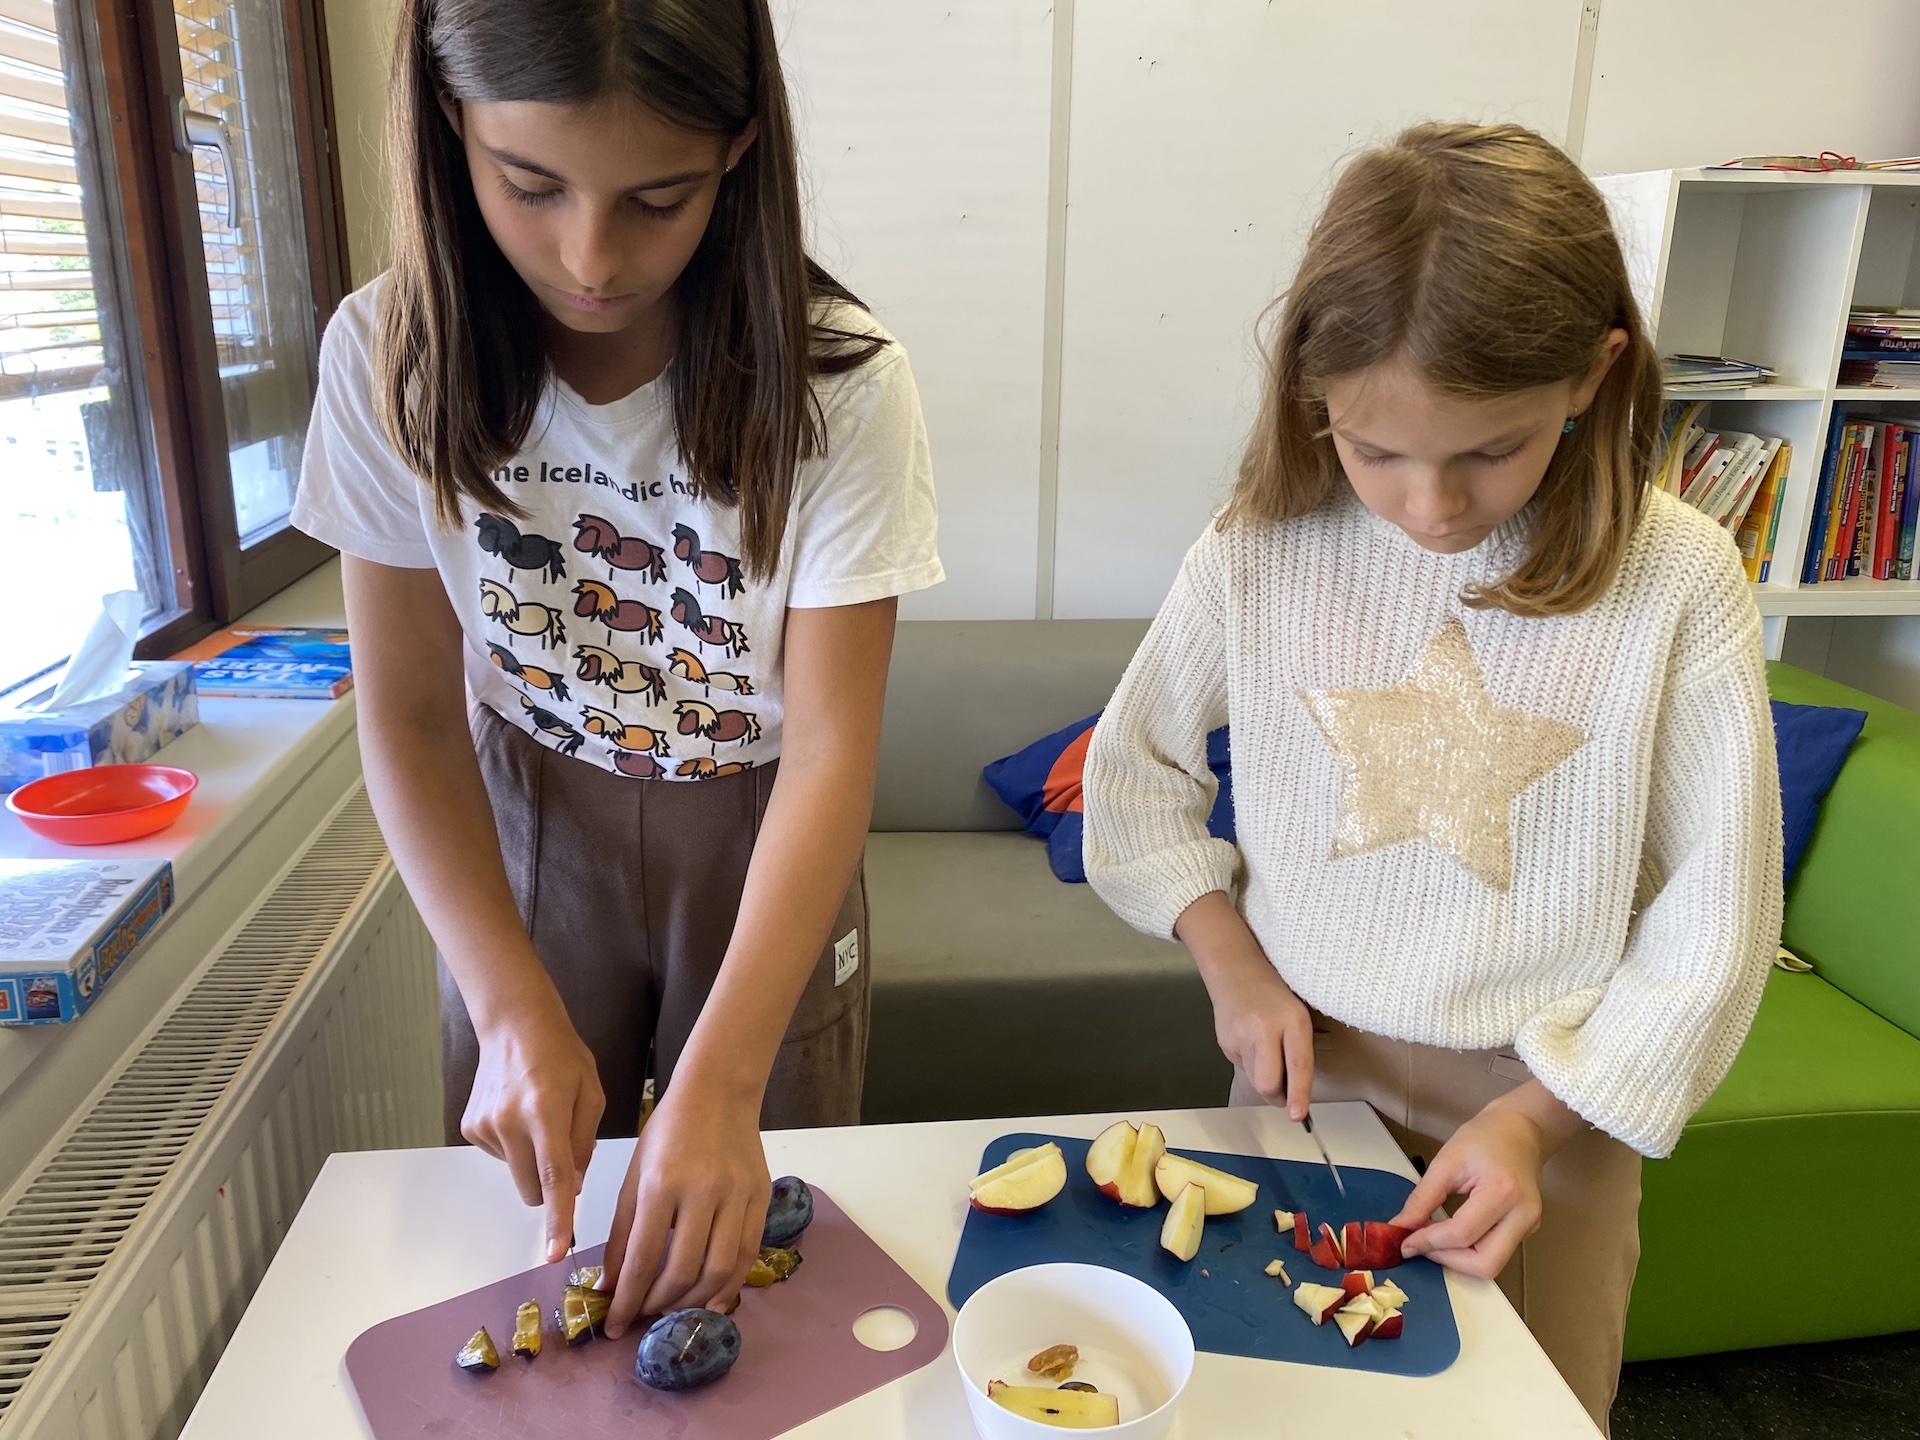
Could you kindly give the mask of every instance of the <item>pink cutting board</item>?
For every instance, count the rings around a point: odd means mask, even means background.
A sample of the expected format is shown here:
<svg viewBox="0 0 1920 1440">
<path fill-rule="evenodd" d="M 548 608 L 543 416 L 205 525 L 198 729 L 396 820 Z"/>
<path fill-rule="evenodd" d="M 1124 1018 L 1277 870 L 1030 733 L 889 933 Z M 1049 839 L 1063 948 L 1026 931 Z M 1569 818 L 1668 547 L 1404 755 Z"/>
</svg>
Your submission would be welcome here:
<svg viewBox="0 0 1920 1440">
<path fill-rule="evenodd" d="M 568 1261 L 541 1267 L 374 1326 L 355 1339 L 344 1358 L 347 1374 L 376 1440 L 455 1436 L 462 1440 L 524 1440 L 536 1436 L 564 1436 L 572 1440 L 768 1440 L 926 1365 L 942 1354 L 949 1330 L 945 1310 L 818 1188 L 814 1221 L 797 1244 L 804 1261 L 789 1280 L 763 1290 L 747 1289 L 733 1318 L 741 1330 L 741 1354 L 730 1372 L 706 1388 L 674 1395 L 655 1391 L 636 1380 L 633 1368 L 642 1326 L 614 1342 L 599 1337 L 570 1349 L 550 1318 L 566 1282 Z M 884 1305 L 911 1312 L 919 1328 L 910 1344 L 888 1353 L 869 1349 L 853 1336 L 852 1324 L 863 1312 Z M 542 1354 L 529 1362 L 510 1353 L 515 1309 L 526 1299 L 538 1299 L 545 1319 Z M 470 1375 L 454 1365 L 454 1354 L 484 1324 L 502 1356 L 498 1371 Z M 578 1252 L 577 1264 L 599 1264 L 604 1246 Z"/>
</svg>

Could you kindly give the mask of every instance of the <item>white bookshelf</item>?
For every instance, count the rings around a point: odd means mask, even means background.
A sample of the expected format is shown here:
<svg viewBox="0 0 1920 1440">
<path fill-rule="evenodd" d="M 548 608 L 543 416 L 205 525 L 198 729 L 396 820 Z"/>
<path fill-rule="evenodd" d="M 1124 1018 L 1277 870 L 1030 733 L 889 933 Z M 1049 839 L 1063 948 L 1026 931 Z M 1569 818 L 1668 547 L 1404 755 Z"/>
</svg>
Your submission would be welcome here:
<svg viewBox="0 0 1920 1440">
<path fill-rule="evenodd" d="M 1836 402 L 1861 415 L 1882 414 L 1920 423 L 1920 390 L 1837 385 L 1847 313 L 1855 305 L 1920 306 L 1920 174 L 1849 171 L 1824 174 L 1684 169 L 1595 177 L 1613 210 L 1640 305 L 1660 353 L 1721 354 L 1758 362 L 1778 372 L 1776 384 L 1674 394 L 1709 401 L 1709 417 L 1718 426 L 1784 437 L 1794 448 L 1769 581 L 1754 588 L 1762 614 L 1840 616 L 1920 613 L 1920 582 L 1854 580 L 1801 585 L 1799 581 L 1829 419 Z"/>
</svg>

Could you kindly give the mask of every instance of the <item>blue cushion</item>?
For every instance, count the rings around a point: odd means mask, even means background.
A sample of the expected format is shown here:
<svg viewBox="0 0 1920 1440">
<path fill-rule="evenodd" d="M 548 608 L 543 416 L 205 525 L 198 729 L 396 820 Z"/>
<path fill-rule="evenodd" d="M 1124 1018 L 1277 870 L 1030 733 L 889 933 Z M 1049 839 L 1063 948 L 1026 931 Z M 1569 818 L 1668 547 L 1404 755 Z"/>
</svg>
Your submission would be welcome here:
<svg viewBox="0 0 1920 1440">
<path fill-rule="evenodd" d="M 1050 866 L 1057 878 L 1072 884 L 1086 881 L 1082 850 L 1084 830 L 1082 783 L 1087 748 L 1098 712 L 1032 743 L 1019 751 L 988 764 L 982 776 L 999 797 L 1021 816 L 1026 833 L 1048 840 Z M 1209 818 L 1209 834 L 1232 843 L 1235 839 L 1227 727 L 1221 727 L 1208 735 L 1207 761 L 1218 783 L 1217 797 Z"/>
<path fill-rule="evenodd" d="M 1868 716 L 1865 711 L 1848 708 L 1803 705 L 1771 700 L 1782 793 L 1785 880 L 1790 882 L 1801 856 L 1812 835 L 1821 803 L 1832 787 Z"/>
</svg>

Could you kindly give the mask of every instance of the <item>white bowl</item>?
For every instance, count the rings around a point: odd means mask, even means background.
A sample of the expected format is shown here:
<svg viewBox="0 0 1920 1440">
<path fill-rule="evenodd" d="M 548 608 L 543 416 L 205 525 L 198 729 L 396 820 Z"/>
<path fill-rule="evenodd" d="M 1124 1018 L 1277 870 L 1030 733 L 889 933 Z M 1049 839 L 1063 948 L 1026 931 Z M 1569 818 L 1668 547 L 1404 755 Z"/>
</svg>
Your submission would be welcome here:
<svg viewBox="0 0 1920 1440">
<path fill-rule="evenodd" d="M 997 1379 L 1014 1385 L 1055 1384 L 1029 1373 L 1025 1362 L 1053 1344 L 1074 1344 L 1082 1357 L 1072 1374 L 1119 1398 L 1121 1423 L 1095 1432 L 1112 1440 L 1158 1440 L 1167 1435 L 1193 1368 L 1194 1342 L 1184 1318 L 1164 1296 L 1139 1280 L 1108 1268 L 1072 1263 L 1051 1263 L 1012 1271 L 983 1285 L 961 1307 L 953 1329 L 953 1347 L 976 1429 L 983 1440 L 1045 1440 L 1064 1431 L 1015 1414 L 987 1398 L 988 1382 Z"/>
</svg>

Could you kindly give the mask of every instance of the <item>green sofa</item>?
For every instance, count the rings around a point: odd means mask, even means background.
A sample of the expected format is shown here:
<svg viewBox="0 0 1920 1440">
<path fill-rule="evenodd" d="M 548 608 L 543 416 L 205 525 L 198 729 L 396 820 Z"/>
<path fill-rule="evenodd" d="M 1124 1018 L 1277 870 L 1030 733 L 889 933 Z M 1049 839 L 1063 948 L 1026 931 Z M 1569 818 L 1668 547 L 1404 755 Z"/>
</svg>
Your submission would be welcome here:
<svg viewBox="0 0 1920 1440">
<path fill-rule="evenodd" d="M 1672 1158 L 1646 1164 L 1641 1222 L 1643 1253 L 1629 1316 L 1627 1359 L 1648 1359 L 1920 1329 L 1920 1001 L 1920 715 L 1793 667 L 1770 665 L 1771 693 L 1785 702 L 1862 708 L 1870 718 L 1829 797 L 1787 897 L 1782 943 L 1815 967 L 1810 975 L 1774 970 L 1747 1042 L 1727 1078 L 1692 1121 Z"/>
</svg>

